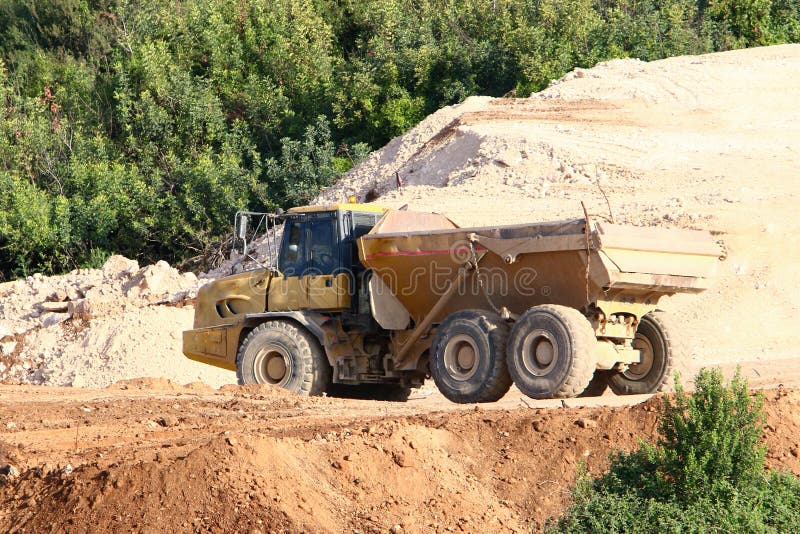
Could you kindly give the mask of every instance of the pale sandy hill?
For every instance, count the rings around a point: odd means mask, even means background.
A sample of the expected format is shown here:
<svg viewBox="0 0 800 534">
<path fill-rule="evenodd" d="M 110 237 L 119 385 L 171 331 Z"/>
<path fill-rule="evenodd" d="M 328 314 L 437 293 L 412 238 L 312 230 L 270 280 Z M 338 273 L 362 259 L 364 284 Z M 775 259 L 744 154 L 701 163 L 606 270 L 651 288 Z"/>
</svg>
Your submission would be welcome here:
<svg viewBox="0 0 800 534">
<path fill-rule="evenodd" d="M 798 207 L 800 179 L 800 45 L 789 45 L 676 58 L 649 63 L 633 60 L 614 60 L 589 69 L 577 69 L 530 99 L 473 98 L 435 113 L 404 136 L 395 139 L 319 196 L 319 201 L 340 200 L 350 194 L 379 196 L 379 203 L 396 207 L 408 203 L 414 209 L 442 212 L 463 225 L 489 225 L 582 216 L 580 200 L 587 203 L 590 213 L 609 216 L 600 188 L 608 195 L 616 222 L 706 229 L 715 232 L 729 250 L 713 289 L 699 296 L 675 297 L 663 306 L 680 316 L 698 363 L 795 358 L 800 337 L 800 267 Z M 401 176 L 405 186 L 398 191 L 394 172 Z"/>
</svg>

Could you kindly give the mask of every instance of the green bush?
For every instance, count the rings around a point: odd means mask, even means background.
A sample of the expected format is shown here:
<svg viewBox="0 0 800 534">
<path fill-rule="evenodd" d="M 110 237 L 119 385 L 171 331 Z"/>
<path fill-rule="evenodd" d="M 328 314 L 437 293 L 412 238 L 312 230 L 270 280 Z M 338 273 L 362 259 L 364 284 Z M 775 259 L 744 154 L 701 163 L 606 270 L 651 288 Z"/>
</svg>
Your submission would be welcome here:
<svg viewBox="0 0 800 534">
<path fill-rule="evenodd" d="M 696 391 L 688 396 L 678 383 L 674 401 L 666 396 L 660 414 L 660 437 L 655 445 L 645 444 L 633 452 L 612 454 L 609 472 L 595 479 L 582 472 L 573 492 L 574 502 L 561 519 L 546 526 L 547 532 L 624 532 L 628 533 L 649 532 L 800 532 L 800 481 L 792 473 L 764 471 L 765 446 L 760 443 L 765 418 L 761 392 L 751 398 L 745 381 L 738 372 L 726 386 L 719 370 L 701 370 L 696 379 Z"/>
<path fill-rule="evenodd" d="M 428 114 L 475 94 L 528 96 L 577 66 L 586 67 L 614 57 L 637 57 L 645 60 L 765 44 L 800 41 L 800 11 L 797 0 L 406 0 L 181 0 L 3 0 L 0 11 L 0 280 L 39 270 L 50 273 L 95 264 L 104 253 L 120 252 L 147 262 L 161 259 L 176 262 L 204 254 L 227 232 L 236 210 L 287 207 L 308 201 L 368 151 L 409 130 Z"/>
</svg>

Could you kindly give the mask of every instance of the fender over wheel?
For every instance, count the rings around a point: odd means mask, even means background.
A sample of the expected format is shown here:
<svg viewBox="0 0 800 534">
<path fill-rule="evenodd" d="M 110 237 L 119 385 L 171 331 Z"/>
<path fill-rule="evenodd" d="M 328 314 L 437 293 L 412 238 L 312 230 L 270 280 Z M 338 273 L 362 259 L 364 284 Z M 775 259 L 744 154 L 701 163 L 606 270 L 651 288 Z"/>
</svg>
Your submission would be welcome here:
<svg viewBox="0 0 800 534">
<path fill-rule="evenodd" d="M 509 337 L 507 354 L 509 370 L 515 385 L 527 396 L 538 399 L 575 397 L 586 389 L 592 378 L 596 367 L 596 337 L 589 321 L 576 309 L 558 305 L 542 305 L 531 308 L 521 316 L 514 326 Z"/>
<path fill-rule="evenodd" d="M 271 384 L 301 395 L 322 395 L 331 380 L 331 368 L 317 340 L 301 326 L 289 321 L 275 320 L 263 323 L 251 331 L 242 344 L 237 356 L 237 376 L 239 384 Z"/>
<path fill-rule="evenodd" d="M 680 345 L 677 337 L 672 334 L 678 330 L 672 325 L 672 317 L 665 312 L 657 310 L 644 315 L 640 321 L 632 343 L 633 347 L 641 351 L 641 359 L 640 363 L 630 365 L 625 372 L 616 372 L 610 375 L 609 384 L 613 392 L 619 395 L 646 394 L 669 390 L 671 377 L 687 358 L 687 351 Z"/>
<path fill-rule="evenodd" d="M 495 313 L 482 310 L 464 310 L 452 314 L 439 326 L 431 346 L 430 371 L 439 391 L 448 399 L 456 403 L 493 402 L 501 398 L 510 389 L 511 381 L 507 368 L 505 350 L 508 333 L 508 324 Z"/>
</svg>

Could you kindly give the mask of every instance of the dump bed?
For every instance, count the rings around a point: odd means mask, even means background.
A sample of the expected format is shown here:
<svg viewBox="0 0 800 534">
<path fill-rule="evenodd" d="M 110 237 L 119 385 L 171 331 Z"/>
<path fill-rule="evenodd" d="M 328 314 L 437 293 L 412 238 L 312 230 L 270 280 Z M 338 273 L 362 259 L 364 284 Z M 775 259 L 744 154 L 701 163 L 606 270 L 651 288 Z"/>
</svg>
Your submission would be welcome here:
<svg viewBox="0 0 800 534">
<path fill-rule="evenodd" d="M 490 309 L 504 307 L 518 315 L 534 305 L 553 303 L 578 308 L 597 301 L 654 305 L 661 296 L 682 292 L 698 292 L 706 289 L 721 251 L 707 231 L 635 227 L 591 221 L 588 230 L 584 219 L 496 227 L 460 228 L 444 216 L 403 211 L 389 211 L 369 233 L 361 238 L 359 250 L 362 262 L 371 268 L 417 323 L 423 318 L 457 277 L 459 269 L 468 261 L 477 262 L 478 272 L 463 282 L 456 295 L 440 313 L 437 322 L 455 310 L 471 308 Z"/>
</svg>

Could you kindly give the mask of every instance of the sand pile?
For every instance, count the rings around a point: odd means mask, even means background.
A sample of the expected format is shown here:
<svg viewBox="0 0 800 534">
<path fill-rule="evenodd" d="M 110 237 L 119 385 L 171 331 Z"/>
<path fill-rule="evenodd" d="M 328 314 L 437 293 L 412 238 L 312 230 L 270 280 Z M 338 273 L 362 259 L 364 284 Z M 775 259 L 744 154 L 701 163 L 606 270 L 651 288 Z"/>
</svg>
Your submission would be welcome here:
<svg viewBox="0 0 800 534">
<path fill-rule="evenodd" d="M 680 57 L 649 63 L 631 59 L 610 61 L 589 69 L 577 69 L 530 99 L 473 98 L 433 114 L 404 136 L 396 138 L 319 196 L 318 202 L 340 201 L 352 194 L 392 207 L 408 204 L 412 209 L 442 212 L 462 226 L 505 224 L 582 217 L 581 200 L 594 216 L 637 225 L 703 229 L 713 232 L 728 251 L 713 288 L 700 296 L 676 296 L 662 306 L 678 315 L 697 364 L 795 358 L 800 306 L 798 280 L 800 221 L 796 216 L 800 186 L 800 125 L 794 112 L 800 99 L 800 45 L 788 45 L 697 56 Z"/>
<path fill-rule="evenodd" d="M 118 380 L 143 376 L 160 376 L 183 382 L 202 380 L 215 385 L 227 383 L 234 379 L 231 373 L 200 365 L 185 359 L 181 353 L 181 331 L 191 327 L 193 314 L 191 306 L 183 307 L 185 300 L 195 297 L 199 282 L 193 273 L 180 273 L 163 261 L 140 269 L 138 262 L 119 256 L 112 256 L 101 269 L 81 269 L 62 276 L 45 277 L 39 274 L 0 285 L 0 380 L 11 382 L 102 387 Z"/>
</svg>

